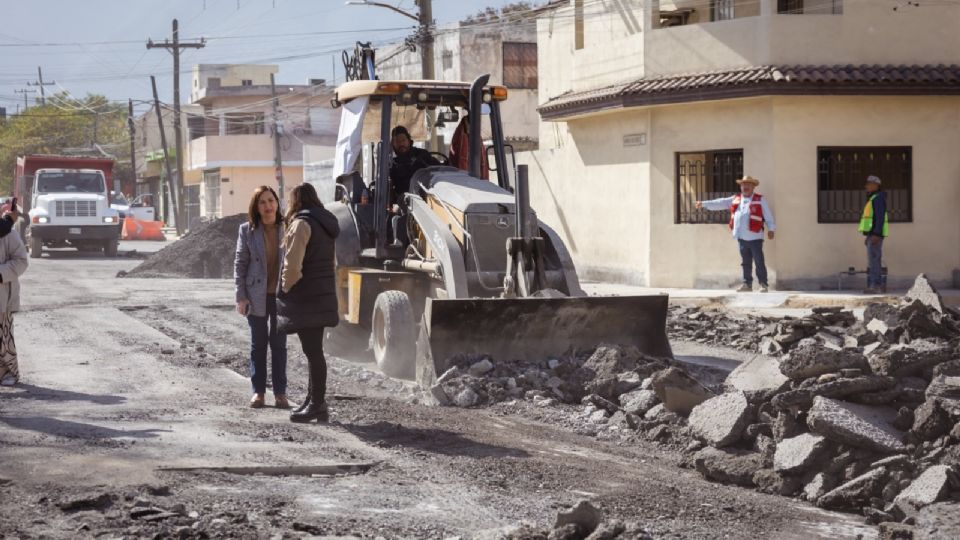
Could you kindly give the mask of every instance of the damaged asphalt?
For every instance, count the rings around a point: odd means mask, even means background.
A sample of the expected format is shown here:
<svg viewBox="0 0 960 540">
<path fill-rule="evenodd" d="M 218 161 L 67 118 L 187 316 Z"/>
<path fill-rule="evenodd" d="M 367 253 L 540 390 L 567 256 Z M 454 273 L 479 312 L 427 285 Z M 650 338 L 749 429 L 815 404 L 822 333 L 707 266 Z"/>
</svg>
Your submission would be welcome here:
<svg viewBox="0 0 960 540">
<path fill-rule="evenodd" d="M 88 258 L 72 252 L 55 253 L 33 262 L 23 281 L 25 305 L 15 324 L 24 384 L 0 391 L 0 487 L 0 532 L 13 537 L 295 538 L 330 535 L 395 538 L 545 538 L 558 523 L 557 514 L 586 499 L 602 514 L 603 530 L 619 530 L 619 521 L 637 536 L 660 538 L 841 538 L 872 537 L 876 530 L 855 516 L 824 511 L 802 502 L 711 482 L 684 464 L 684 453 L 645 437 L 607 437 L 583 428 L 580 404 L 543 405 L 532 399 L 506 399 L 484 408 L 434 407 L 408 383 L 393 381 L 375 372 L 372 365 L 331 358 L 332 423 L 327 426 L 290 424 L 285 410 L 248 410 L 249 384 L 244 374 L 248 339 L 245 320 L 229 312 L 233 284 L 228 280 L 113 278 L 136 265 L 137 260 Z M 336 475 L 240 475 L 214 471 L 173 471 L 169 468 L 322 466 L 375 463 Z M 292 398 L 302 397 L 306 378 L 298 342 L 291 338 L 290 381 Z"/>
</svg>

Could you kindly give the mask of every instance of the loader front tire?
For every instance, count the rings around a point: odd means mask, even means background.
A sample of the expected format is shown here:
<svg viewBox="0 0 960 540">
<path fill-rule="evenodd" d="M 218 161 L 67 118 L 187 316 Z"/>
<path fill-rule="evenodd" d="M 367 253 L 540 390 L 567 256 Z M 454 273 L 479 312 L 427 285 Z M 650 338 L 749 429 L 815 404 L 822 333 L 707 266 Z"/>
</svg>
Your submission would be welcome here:
<svg viewBox="0 0 960 540">
<path fill-rule="evenodd" d="M 375 301 L 373 312 L 371 342 L 378 368 L 386 375 L 395 378 L 413 379 L 415 375 L 416 333 L 416 325 L 412 305 L 408 295 L 400 291 L 386 291 L 379 294 Z"/>
</svg>

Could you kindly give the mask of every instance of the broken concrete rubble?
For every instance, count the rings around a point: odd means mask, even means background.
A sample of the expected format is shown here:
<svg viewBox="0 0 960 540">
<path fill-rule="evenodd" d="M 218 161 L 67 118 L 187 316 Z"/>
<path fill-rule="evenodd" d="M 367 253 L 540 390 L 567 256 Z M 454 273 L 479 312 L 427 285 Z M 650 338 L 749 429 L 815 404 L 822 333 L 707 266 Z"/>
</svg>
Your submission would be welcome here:
<svg viewBox="0 0 960 540">
<path fill-rule="evenodd" d="M 780 371 L 791 380 L 801 380 L 827 373 L 837 372 L 846 368 L 852 368 L 869 369 L 869 365 L 862 354 L 852 351 L 838 351 L 826 349 L 815 346 L 798 347 L 780 361 Z"/>
<path fill-rule="evenodd" d="M 755 393 L 762 394 L 776 393 L 785 388 L 789 383 L 789 378 L 782 374 L 779 367 L 779 360 L 762 356 L 756 356 L 741 364 L 730 373 L 725 382 L 727 388 L 744 392 L 750 395 Z"/>
<path fill-rule="evenodd" d="M 927 469 L 896 497 L 894 502 L 903 511 L 908 514 L 941 500 L 945 497 L 953 479 L 953 472 L 949 466 L 939 465 Z"/>
<path fill-rule="evenodd" d="M 688 419 L 688 423 L 694 434 L 712 446 L 719 448 L 731 445 L 740 440 L 746 427 L 752 422 L 752 409 L 744 392 L 732 392 L 711 398 L 693 408 Z"/>
<path fill-rule="evenodd" d="M 653 390 L 647 390 L 639 389 L 621 395 L 619 399 L 622 409 L 629 414 L 642 415 L 660 402 Z"/>
<path fill-rule="evenodd" d="M 672 367 L 654 374 L 652 386 L 657 396 L 667 410 L 678 414 L 687 415 L 699 404 L 716 395 L 682 370 Z"/>
<path fill-rule="evenodd" d="M 897 411 L 888 408 L 868 406 L 844 402 L 817 396 L 808 414 L 807 423 L 812 431 L 839 443 L 872 450 L 882 453 L 893 453 L 905 451 L 905 446 L 901 441 L 903 434 L 891 425 Z"/>
<path fill-rule="evenodd" d="M 881 467 L 870 471 L 847 482 L 818 498 L 816 502 L 817 506 L 824 508 L 836 509 L 841 508 L 852 508 L 868 504 L 873 497 L 880 492 L 887 474 L 885 469 Z"/>
<path fill-rule="evenodd" d="M 753 476 L 756 471 L 762 468 L 762 462 L 759 454 L 741 450 L 719 449 L 707 447 L 696 453 L 693 460 L 695 468 L 706 478 L 723 483 L 727 483 L 745 486 L 753 486 Z"/>
<path fill-rule="evenodd" d="M 824 437 L 808 433 L 804 433 L 796 437 L 783 440 L 777 445 L 774 460 L 774 470 L 786 474 L 797 474 L 805 472 L 821 456 L 828 446 L 828 441 Z"/>
</svg>

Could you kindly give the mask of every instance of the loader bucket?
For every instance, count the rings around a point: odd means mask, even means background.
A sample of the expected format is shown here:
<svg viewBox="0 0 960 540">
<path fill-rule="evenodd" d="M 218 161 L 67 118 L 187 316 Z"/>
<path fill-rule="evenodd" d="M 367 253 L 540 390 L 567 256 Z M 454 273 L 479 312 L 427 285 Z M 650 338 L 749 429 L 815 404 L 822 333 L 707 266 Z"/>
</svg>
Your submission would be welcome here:
<svg viewBox="0 0 960 540">
<path fill-rule="evenodd" d="M 570 349 L 592 349 L 601 344 L 635 346 L 643 353 L 657 357 L 673 357 L 666 333 L 668 295 L 641 296 L 490 299 L 427 299 L 417 347 L 417 380 L 424 389 L 431 386 L 448 368 L 450 358 L 458 354 L 475 355 L 489 355 L 495 363 L 523 360 L 538 360 L 561 355 Z"/>
</svg>

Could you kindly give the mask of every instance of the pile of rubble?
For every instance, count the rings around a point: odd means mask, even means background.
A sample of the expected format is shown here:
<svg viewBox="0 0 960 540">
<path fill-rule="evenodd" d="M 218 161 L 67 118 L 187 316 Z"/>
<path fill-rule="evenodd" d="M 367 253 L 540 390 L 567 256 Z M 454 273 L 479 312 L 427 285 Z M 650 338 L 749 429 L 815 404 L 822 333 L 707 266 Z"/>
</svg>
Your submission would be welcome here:
<svg viewBox="0 0 960 540">
<path fill-rule="evenodd" d="M 675 423 L 694 439 L 690 464 L 710 480 L 759 488 L 767 492 L 800 497 L 825 508 L 861 511 L 871 523 L 900 522 L 897 530 L 907 530 L 921 508 L 946 499 L 960 500 L 960 353 L 960 317 L 944 305 L 939 295 L 922 275 L 899 305 L 873 304 L 867 308 L 862 322 L 839 310 L 822 310 L 813 316 L 842 322 L 813 329 L 804 324 L 780 324 L 773 339 L 791 350 L 781 358 L 761 356 L 741 365 L 727 378 L 724 394 L 701 393 L 686 419 Z M 785 328 L 804 338 L 777 341 Z"/>
<path fill-rule="evenodd" d="M 766 355 L 758 355 L 719 381 L 673 360 L 647 357 L 635 349 L 603 346 L 591 353 L 522 364 L 497 364 L 488 358 L 458 358 L 430 392 L 442 404 L 470 407 L 508 400 L 529 400 L 538 405 L 582 403 L 577 420 L 596 426 L 595 433 L 613 433 L 621 437 L 641 437 L 685 449 L 688 464 L 710 480 L 756 488 L 766 492 L 803 498 L 825 508 L 862 512 L 869 521 L 907 532 L 920 509 L 939 501 L 960 499 L 960 315 L 944 305 L 938 294 L 922 274 L 899 304 L 870 304 L 861 319 L 839 308 L 817 309 L 808 317 L 772 321 L 745 317 L 746 329 L 717 327 L 763 344 Z"/>
<path fill-rule="evenodd" d="M 202 224 L 179 240 L 152 255 L 131 271 L 118 273 L 118 277 L 157 278 L 232 278 L 237 239 L 240 224 L 246 221 L 246 214 L 238 214 Z"/>
<path fill-rule="evenodd" d="M 806 338 L 815 338 L 836 348 L 861 346 L 873 340 L 872 332 L 850 312 L 838 307 L 818 307 L 813 309 L 811 315 L 799 318 L 789 317 L 778 319 L 748 314 L 735 314 L 720 310 L 706 310 L 694 307 L 675 306 L 671 308 L 668 321 L 668 332 L 671 339 L 728 347 L 751 352 L 758 352 L 769 355 L 777 355 L 790 351 Z"/>
</svg>

